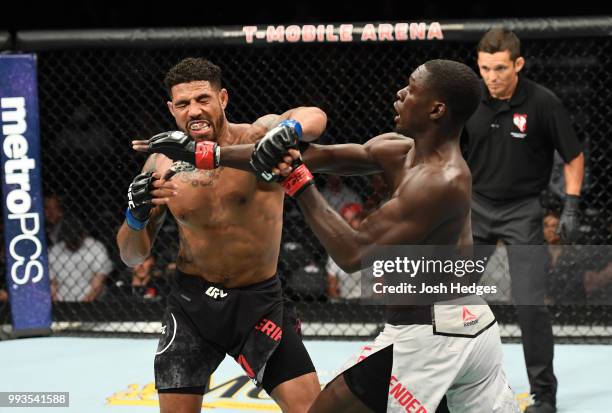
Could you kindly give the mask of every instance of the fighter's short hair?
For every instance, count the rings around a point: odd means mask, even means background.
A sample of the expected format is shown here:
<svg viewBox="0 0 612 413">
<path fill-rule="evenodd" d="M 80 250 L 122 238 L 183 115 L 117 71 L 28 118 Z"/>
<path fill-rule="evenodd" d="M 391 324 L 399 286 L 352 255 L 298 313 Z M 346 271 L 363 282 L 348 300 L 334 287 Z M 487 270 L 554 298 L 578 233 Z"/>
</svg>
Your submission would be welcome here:
<svg viewBox="0 0 612 413">
<path fill-rule="evenodd" d="M 208 81 L 217 89 L 221 88 L 222 71 L 218 66 L 206 59 L 190 57 L 182 60 L 168 71 L 164 79 L 164 84 L 167 89 L 169 95 L 172 96 L 171 91 L 172 87 L 178 84 L 196 81 Z"/>
<path fill-rule="evenodd" d="M 435 96 L 445 103 L 451 114 L 453 119 L 456 123 L 463 124 L 472 115 L 479 105 L 482 91 L 479 79 L 475 72 L 469 67 L 462 63 L 450 60 L 437 59 L 426 62 L 424 66 L 427 70 L 429 74 L 427 82 L 428 87 Z"/>
</svg>

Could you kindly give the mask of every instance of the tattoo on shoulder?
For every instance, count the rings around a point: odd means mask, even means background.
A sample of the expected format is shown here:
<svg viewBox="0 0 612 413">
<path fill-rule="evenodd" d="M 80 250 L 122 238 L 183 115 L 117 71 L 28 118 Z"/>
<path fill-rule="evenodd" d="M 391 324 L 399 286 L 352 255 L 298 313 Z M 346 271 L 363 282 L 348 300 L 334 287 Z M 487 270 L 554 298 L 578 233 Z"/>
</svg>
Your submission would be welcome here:
<svg viewBox="0 0 612 413">
<path fill-rule="evenodd" d="M 272 114 L 268 114 L 258 119 L 255 123 L 255 124 L 260 125 L 268 129 L 268 130 L 271 129 L 276 126 L 279 122 L 280 115 Z"/>
</svg>

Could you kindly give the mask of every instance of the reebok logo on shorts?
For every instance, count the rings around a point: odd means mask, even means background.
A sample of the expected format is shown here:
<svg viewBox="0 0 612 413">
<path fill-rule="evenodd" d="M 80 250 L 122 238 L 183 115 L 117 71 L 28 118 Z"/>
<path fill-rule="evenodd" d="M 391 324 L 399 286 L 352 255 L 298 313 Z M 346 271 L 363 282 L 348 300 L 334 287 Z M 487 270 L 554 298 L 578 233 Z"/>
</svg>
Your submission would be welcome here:
<svg viewBox="0 0 612 413">
<path fill-rule="evenodd" d="M 259 331 L 265 334 L 273 340 L 278 341 L 282 338 L 282 328 L 276 325 L 273 321 L 264 318 L 255 326 L 255 330 Z"/>
<path fill-rule="evenodd" d="M 462 316 L 464 324 L 464 327 L 466 327 L 474 325 L 478 323 L 478 318 L 473 314 L 464 306 L 463 307 L 462 312 Z"/>
<path fill-rule="evenodd" d="M 411 413 L 427 413 L 427 409 L 423 406 L 420 401 L 413 396 L 413 395 L 405 386 L 398 382 L 398 380 L 395 376 L 391 376 L 390 383 L 390 387 L 391 389 L 389 393 L 400 405 L 404 407 L 405 411 Z"/>
<path fill-rule="evenodd" d="M 223 290 L 213 286 L 211 286 L 206 290 L 205 294 L 210 297 L 214 299 L 222 299 L 224 298 L 229 294 L 224 291 Z"/>
</svg>

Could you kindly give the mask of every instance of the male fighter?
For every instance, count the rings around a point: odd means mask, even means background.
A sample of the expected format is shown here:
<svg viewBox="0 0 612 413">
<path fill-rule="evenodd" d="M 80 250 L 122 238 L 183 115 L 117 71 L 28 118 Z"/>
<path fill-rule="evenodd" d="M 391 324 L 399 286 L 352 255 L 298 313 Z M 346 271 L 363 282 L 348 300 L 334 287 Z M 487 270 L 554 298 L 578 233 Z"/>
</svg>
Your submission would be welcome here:
<svg viewBox="0 0 612 413">
<path fill-rule="evenodd" d="M 326 114 L 314 107 L 297 108 L 280 115 L 265 115 L 252 124 L 236 124 L 228 122 L 225 113 L 229 94 L 221 85 L 221 69 L 205 59 L 187 58 L 171 68 L 164 81 L 170 95 L 168 107 L 181 132 L 175 132 L 191 143 L 198 156 L 197 162 L 188 163 L 158 154 L 149 157 L 141 173 L 131 183 L 128 193 L 129 204 L 124 222 L 116 237 L 123 262 L 132 267 L 142 263 L 149 254 L 157 233 L 168 211 L 175 217 L 179 229 L 180 241 L 177 263 L 177 274 L 164 319 L 164 335 L 160 340 L 155 359 L 155 380 L 162 412 L 199 412 L 208 379 L 227 354 L 235 358 L 249 376 L 265 389 L 285 412 L 305 412 L 319 393 L 320 387 L 313 365 L 296 330 L 295 319 L 283 305 L 280 282 L 276 274 L 281 236 L 284 192 L 278 185 L 259 181 L 251 174 L 223 167 L 213 170 L 195 169 L 194 164 L 199 167 L 216 165 L 219 147 L 257 142 L 272 127 L 284 121 L 290 127 L 300 122 L 304 141 L 315 139 L 326 129 Z"/>
</svg>

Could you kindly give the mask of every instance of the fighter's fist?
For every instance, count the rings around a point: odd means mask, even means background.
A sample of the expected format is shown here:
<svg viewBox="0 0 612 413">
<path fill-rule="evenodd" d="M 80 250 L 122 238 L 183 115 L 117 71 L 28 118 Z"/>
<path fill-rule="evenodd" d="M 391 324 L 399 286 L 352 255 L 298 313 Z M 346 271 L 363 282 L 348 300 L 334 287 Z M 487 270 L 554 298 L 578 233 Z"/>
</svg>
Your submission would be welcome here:
<svg viewBox="0 0 612 413">
<path fill-rule="evenodd" d="M 148 140 L 136 141 L 131 142 L 135 150 L 150 153 L 161 153 L 173 160 L 178 160 L 190 163 L 201 169 L 213 169 L 218 167 L 220 154 L 219 147 L 215 142 L 206 141 L 196 142 L 190 137 L 182 131 L 167 131 L 156 135 Z"/>
<path fill-rule="evenodd" d="M 280 182 L 288 195 L 296 197 L 304 191 L 307 187 L 313 183 L 313 176 L 298 156 L 292 157 L 291 153 L 295 153 L 298 146 L 301 135 L 301 125 L 297 122 L 293 120 L 285 120 L 276 127 L 272 129 L 255 145 L 250 162 L 251 167 L 259 177 L 268 182 Z M 286 175 L 282 175 L 278 173 L 272 173 L 277 171 L 279 165 L 287 160 L 292 161 L 291 166 L 291 172 Z"/>
<path fill-rule="evenodd" d="M 151 185 L 153 180 L 153 172 L 137 175 L 129 186 L 127 195 L 128 201 L 128 208 L 126 212 L 126 220 L 129 226 L 136 230 L 141 230 L 146 224 L 149 218 L 150 213 L 153 206 L 151 202 L 153 196 L 150 192 Z"/>
<path fill-rule="evenodd" d="M 290 149 L 297 149 L 302 132 L 301 124 L 294 120 L 284 120 L 275 127 L 268 131 L 264 137 L 255 145 L 251 158 L 250 164 L 255 174 L 267 182 L 282 181 L 283 177 L 277 175 L 273 175 L 272 172 L 288 153 Z"/>
<path fill-rule="evenodd" d="M 149 172 L 137 175 L 133 180 L 129 186 L 127 195 L 128 201 L 128 207 L 126 211 L 126 219 L 128 226 L 135 230 L 140 230 L 145 227 L 149 218 L 152 208 L 156 205 L 160 205 L 165 204 L 169 201 L 169 197 L 176 195 L 176 185 L 170 182 L 166 182 L 160 178 L 158 173 Z"/>
</svg>

